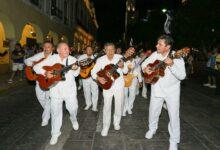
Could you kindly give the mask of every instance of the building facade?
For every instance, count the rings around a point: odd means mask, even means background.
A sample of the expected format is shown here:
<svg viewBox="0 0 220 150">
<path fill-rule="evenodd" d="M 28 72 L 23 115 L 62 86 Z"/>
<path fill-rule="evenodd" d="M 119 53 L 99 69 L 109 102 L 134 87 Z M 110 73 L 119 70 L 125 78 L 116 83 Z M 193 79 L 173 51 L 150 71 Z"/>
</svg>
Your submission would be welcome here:
<svg viewBox="0 0 220 150">
<path fill-rule="evenodd" d="M 96 33 L 98 26 L 96 19 L 95 12 L 93 5 L 87 0 L 6 0 L 0 0 L 0 54 L 2 54 L 6 51 L 12 51 L 16 42 L 20 42 L 22 45 L 26 45 L 30 46 L 37 43 L 40 44 L 45 40 L 51 40 L 55 45 L 60 41 L 64 41 L 68 42 L 71 46 L 75 47 L 75 50 L 79 51 L 85 46 L 94 42 L 96 38 Z M 8 55 L 0 56 L 0 73 L 8 72 L 10 64 L 9 66 L 10 57 L 9 59 L 9 52 Z"/>
</svg>

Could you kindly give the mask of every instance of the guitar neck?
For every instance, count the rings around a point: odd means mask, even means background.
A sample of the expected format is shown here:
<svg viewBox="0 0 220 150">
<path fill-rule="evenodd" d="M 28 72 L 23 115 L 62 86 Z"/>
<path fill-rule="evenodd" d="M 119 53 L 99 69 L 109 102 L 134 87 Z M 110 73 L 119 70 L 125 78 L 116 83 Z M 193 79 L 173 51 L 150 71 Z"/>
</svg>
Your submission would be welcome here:
<svg viewBox="0 0 220 150">
<path fill-rule="evenodd" d="M 125 62 L 127 58 L 126 58 L 123 56 L 116 64 L 115 66 L 114 64 L 114 66 L 110 72 L 111 74 L 115 72 L 119 67 L 118 65 L 121 60 Z"/>
<path fill-rule="evenodd" d="M 78 64 L 78 61 L 76 61 L 76 62 L 62 68 L 63 69 L 59 72 L 67 72 L 71 69 L 73 65 Z"/>
<path fill-rule="evenodd" d="M 180 52 L 178 55 L 176 51 L 173 55 L 171 52 L 170 53 L 168 56 L 170 59 L 177 59 L 181 57 L 185 57 L 186 55 L 185 56 L 186 51 L 185 53 L 182 49 L 177 51 Z M 164 59 L 163 61 L 159 61 L 161 62 L 157 64 L 153 69 L 155 70 L 159 68 L 167 66 L 166 65 L 164 61 L 165 61 Z"/>
</svg>

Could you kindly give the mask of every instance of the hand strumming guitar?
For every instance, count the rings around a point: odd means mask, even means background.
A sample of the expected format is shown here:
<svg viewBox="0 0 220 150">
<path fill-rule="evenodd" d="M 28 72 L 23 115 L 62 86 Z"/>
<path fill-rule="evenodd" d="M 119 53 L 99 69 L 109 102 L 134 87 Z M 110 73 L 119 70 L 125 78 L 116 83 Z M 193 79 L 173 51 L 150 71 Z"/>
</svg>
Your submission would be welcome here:
<svg viewBox="0 0 220 150">
<path fill-rule="evenodd" d="M 97 79 L 101 84 L 105 84 L 106 82 L 105 78 L 101 77 L 98 76 Z"/>
<path fill-rule="evenodd" d="M 52 71 L 46 71 L 45 74 L 46 78 L 50 79 L 51 78 L 55 75 L 52 74 Z"/>
<path fill-rule="evenodd" d="M 73 66 L 72 64 L 72 70 L 77 70 L 78 69 L 78 65 L 74 64 Z"/>
<path fill-rule="evenodd" d="M 143 72 L 149 74 L 150 74 L 154 71 L 152 71 L 150 66 L 148 66 L 144 68 Z"/>
</svg>

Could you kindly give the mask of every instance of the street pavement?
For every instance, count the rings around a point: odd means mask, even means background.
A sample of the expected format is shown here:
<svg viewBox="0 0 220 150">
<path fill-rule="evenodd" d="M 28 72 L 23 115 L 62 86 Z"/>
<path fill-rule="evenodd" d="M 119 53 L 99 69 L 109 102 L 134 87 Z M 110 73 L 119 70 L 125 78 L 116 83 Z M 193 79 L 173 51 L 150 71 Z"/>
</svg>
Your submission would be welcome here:
<svg viewBox="0 0 220 150">
<path fill-rule="evenodd" d="M 12 83 L 8 83 L 8 81 L 11 75 L 11 73 L 7 73 L 5 74 L 1 74 L 0 77 L 0 92 L 5 91 L 11 88 L 17 87 L 18 86 L 22 86 L 26 81 L 26 79 L 23 79 L 23 81 L 19 81 L 17 76 L 16 75 Z"/>
<path fill-rule="evenodd" d="M 167 111 L 163 109 L 160 117 L 158 130 L 153 139 L 149 140 L 144 138 L 145 134 L 148 129 L 148 119 L 149 99 L 145 99 L 140 96 L 136 98 L 132 115 L 128 115 L 121 120 L 121 131 L 115 131 L 112 124 L 107 137 L 102 137 L 100 134 L 102 127 L 102 111 L 103 101 L 100 93 L 98 112 L 84 111 L 83 108 L 85 104 L 82 89 L 78 94 L 79 107 L 78 114 L 78 120 L 80 127 L 78 131 L 73 130 L 70 122 L 68 112 L 64 109 L 64 115 L 63 120 L 62 133 L 57 144 L 53 146 L 49 146 L 50 134 L 50 124 L 45 127 L 41 127 L 41 117 L 42 109 L 35 96 L 34 86 L 23 82 L 22 86 L 14 87 L 0 92 L 0 150 L 83 150 L 168 150 L 169 144 L 168 124 L 169 120 Z M 214 96 L 214 90 L 206 87 L 201 87 L 202 83 L 194 79 L 190 79 L 185 81 L 182 87 L 181 98 L 180 119 L 181 117 L 181 142 L 179 145 L 179 150 L 220 150 L 220 97 Z"/>
</svg>

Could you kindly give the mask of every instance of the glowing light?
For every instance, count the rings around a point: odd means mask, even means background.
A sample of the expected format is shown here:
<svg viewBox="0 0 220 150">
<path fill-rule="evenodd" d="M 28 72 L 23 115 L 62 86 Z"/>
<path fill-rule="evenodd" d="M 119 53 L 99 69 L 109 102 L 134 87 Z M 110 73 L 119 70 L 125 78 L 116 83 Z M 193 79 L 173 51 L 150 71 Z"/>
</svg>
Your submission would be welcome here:
<svg viewBox="0 0 220 150">
<path fill-rule="evenodd" d="M 167 11 L 166 7 L 165 9 L 164 7 L 162 10 L 163 13 L 166 13 Z"/>
</svg>

